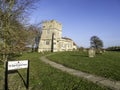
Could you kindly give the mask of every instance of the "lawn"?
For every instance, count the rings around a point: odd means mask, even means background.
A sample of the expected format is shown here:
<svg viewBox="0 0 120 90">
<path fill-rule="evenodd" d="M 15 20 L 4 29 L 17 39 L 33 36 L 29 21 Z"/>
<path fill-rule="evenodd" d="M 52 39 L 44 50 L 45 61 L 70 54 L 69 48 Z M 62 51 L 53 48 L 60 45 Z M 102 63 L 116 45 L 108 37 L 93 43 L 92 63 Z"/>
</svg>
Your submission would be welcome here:
<svg viewBox="0 0 120 90">
<path fill-rule="evenodd" d="M 106 52 L 102 54 L 97 55 L 93 58 L 89 58 L 87 54 L 87 52 L 84 52 L 77 51 L 73 52 L 63 52 L 57 53 L 53 55 L 48 57 L 49 59 L 58 63 L 60 63 L 64 65 L 65 66 L 79 70 L 83 71 L 84 72 L 90 73 L 104 77 L 111 79 L 113 79 L 119 81 L 120 81 L 120 52 Z"/>
<path fill-rule="evenodd" d="M 41 61 L 40 61 L 39 57 L 40 59 L 41 54 L 35 53 L 25 53 L 24 55 L 18 58 L 19 59 L 29 59 L 30 61 L 30 86 L 31 90 L 109 90 L 108 88 L 97 86 L 99 85 L 93 84 L 93 83 L 79 78 L 68 74 L 60 71 L 56 69 L 51 67 L 52 66 L 47 65 Z M 24 77 L 25 79 L 25 70 L 20 70 L 20 72 Z M 18 77 L 15 76 L 13 80 L 11 81 L 15 82 Z"/>
</svg>

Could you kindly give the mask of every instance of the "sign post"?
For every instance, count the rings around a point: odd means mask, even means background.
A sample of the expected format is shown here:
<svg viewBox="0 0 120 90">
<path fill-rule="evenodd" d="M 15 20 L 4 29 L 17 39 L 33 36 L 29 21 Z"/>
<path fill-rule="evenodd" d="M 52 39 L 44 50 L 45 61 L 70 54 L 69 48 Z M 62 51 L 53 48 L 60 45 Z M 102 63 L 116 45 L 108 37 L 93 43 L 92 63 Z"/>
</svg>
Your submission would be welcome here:
<svg viewBox="0 0 120 90">
<path fill-rule="evenodd" d="M 20 61 L 8 61 L 6 62 L 5 75 L 5 90 L 8 90 L 8 72 L 11 71 L 20 69 L 24 69 L 27 68 L 27 74 L 26 85 L 26 89 L 28 90 L 29 86 L 29 60 L 22 60 Z"/>
<path fill-rule="evenodd" d="M 5 84 L 4 87 L 5 85 L 5 90 L 8 90 L 8 62 L 6 62 L 5 65 L 6 66 L 5 71 Z"/>
<path fill-rule="evenodd" d="M 28 60 L 28 64 L 27 73 L 27 87 L 26 85 L 27 90 L 29 89 L 29 62 Z"/>
</svg>

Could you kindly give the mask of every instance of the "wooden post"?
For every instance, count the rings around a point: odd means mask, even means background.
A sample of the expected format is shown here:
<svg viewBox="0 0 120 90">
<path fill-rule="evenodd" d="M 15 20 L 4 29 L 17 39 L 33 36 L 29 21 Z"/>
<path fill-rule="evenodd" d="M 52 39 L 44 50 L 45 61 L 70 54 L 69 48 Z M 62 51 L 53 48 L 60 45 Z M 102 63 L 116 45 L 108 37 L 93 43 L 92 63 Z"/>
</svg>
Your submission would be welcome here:
<svg viewBox="0 0 120 90">
<path fill-rule="evenodd" d="M 27 88 L 26 86 L 27 90 L 29 89 L 29 68 L 30 64 L 29 66 L 30 62 L 29 64 L 30 61 L 28 59 L 28 63 L 27 74 Z"/>
<path fill-rule="evenodd" d="M 5 84 L 4 87 L 5 85 L 5 90 L 8 90 L 8 62 L 6 60 L 5 65 Z"/>
</svg>

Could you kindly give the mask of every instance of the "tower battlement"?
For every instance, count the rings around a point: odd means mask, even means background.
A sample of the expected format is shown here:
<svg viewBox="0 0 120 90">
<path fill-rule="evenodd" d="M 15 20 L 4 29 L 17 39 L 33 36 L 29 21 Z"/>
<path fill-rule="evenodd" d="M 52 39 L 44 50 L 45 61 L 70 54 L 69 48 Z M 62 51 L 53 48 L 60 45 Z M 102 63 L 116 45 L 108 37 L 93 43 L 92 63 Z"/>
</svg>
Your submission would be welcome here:
<svg viewBox="0 0 120 90">
<path fill-rule="evenodd" d="M 59 30 L 62 30 L 62 24 L 58 22 L 55 20 L 51 20 L 49 21 L 43 21 L 42 24 L 42 28 L 45 29 L 51 28 Z"/>
</svg>

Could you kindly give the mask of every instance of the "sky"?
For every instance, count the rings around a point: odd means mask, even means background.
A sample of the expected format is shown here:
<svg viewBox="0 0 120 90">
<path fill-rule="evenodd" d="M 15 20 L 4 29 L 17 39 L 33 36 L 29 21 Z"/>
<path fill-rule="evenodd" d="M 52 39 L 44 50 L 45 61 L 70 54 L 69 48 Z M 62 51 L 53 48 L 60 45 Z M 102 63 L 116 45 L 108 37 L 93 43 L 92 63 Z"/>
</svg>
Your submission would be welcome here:
<svg viewBox="0 0 120 90">
<path fill-rule="evenodd" d="M 30 14 L 30 18 L 29 22 L 32 24 L 38 23 L 45 20 L 53 20 L 53 19 L 61 23 L 62 25 L 62 36 L 71 38 L 78 46 L 83 47 L 90 47 L 90 38 L 93 36 L 98 36 L 103 42 L 105 49 L 106 47 L 115 46 L 120 46 L 120 0 L 41 0 L 39 4 L 38 2 L 36 5 L 36 9 L 33 10 Z"/>
</svg>

